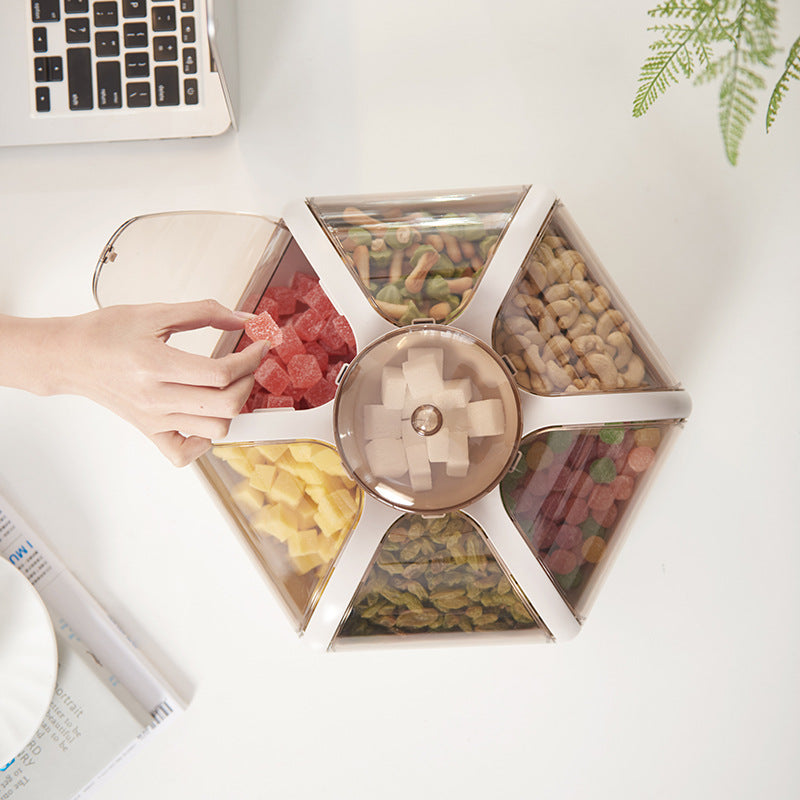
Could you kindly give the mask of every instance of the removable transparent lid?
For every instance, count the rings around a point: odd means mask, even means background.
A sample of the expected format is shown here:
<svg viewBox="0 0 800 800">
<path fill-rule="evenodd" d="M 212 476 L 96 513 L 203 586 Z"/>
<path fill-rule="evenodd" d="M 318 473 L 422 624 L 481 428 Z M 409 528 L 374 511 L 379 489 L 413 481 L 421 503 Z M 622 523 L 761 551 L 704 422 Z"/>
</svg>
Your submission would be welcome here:
<svg viewBox="0 0 800 800">
<path fill-rule="evenodd" d="M 555 207 L 541 238 L 534 243 L 518 276 L 511 286 L 496 316 L 492 339 L 493 348 L 510 359 L 516 369 L 515 378 L 521 389 L 541 395 L 629 391 L 677 388 L 677 382 L 654 344 L 638 321 L 563 205 Z"/>
<path fill-rule="evenodd" d="M 378 312 L 395 325 L 405 325 L 417 319 L 451 322 L 461 313 L 485 273 L 498 244 L 529 187 L 511 187 L 453 192 L 398 194 L 380 197 L 373 196 L 310 198 L 308 204 L 346 265 Z"/>
<path fill-rule="evenodd" d="M 497 558 L 485 534 L 473 519 L 457 511 L 435 519 L 408 514 L 401 517 L 389 528 L 360 584 L 333 643 L 334 647 L 354 638 L 383 636 L 402 637 L 417 635 L 473 633 L 487 633 L 491 631 L 533 630 L 547 635 L 528 600 Z"/>
<path fill-rule="evenodd" d="M 677 419 L 642 423 L 611 424 L 595 427 L 565 427 L 536 432 L 523 438 L 520 449 L 522 457 L 514 469 L 503 478 L 499 488 L 504 506 L 533 552 L 541 562 L 578 618 L 583 618 L 609 565 L 620 544 L 619 531 L 630 515 L 632 505 L 641 499 L 656 462 L 660 461 L 668 439 L 680 428 Z"/>
<path fill-rule="evenodd" d="M 124 223 L 113 235 L 104 248 L 96 267 L 93 282 L 93 291 L 98 306 L 158 302 L 182 302 L 213 298 L 229 308 L 246 308 L 251 293 L 259 296 L 269 276 L 291 238 L 287 230 L 278 222 L 254 214 L 199 211 L 184 211 L 152 214 L 136 217 Z M 219 338 L 219 332 L 209 329 L 179 334 L 183 349 L 209 354 Z"/>
<path fill-rule="evenodd" d="M 283 599 L 301 629 L 305 627 L 344 542 L 360 516 L 364 493 L 345 472 L 340 457 L 332 446 L 317 441 L 295 441 L 279 443 L 264 442 L 218 445 L 200 459 L 200 466 L 222 502 L 230 512 L 252 553 Z"/>
<path fill-rule="evenodd" d="M 511 374 L 498 355 L 472 335 L 446 326 L 422 323 L 390 332 L 363 350 L 345 371 L 334 404 L 334 426 L 337 445 L 348 470 L 364 488 L 379 500 L 399 508 L 431 514 L 462 508 L 493 488 L 509 468 L 516 454 L 521 432 L 520 402 Z"/>
</svg>

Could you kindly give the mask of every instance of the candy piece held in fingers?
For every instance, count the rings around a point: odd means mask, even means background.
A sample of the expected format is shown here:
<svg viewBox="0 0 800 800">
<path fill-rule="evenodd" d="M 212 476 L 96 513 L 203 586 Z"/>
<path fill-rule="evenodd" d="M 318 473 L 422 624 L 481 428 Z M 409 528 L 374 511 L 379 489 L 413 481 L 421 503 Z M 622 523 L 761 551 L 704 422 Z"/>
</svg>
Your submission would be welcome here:
<svg viewBox="0 0 800 800">
<path fill-rule="evenodd" d="M 265 311 L 250 320 L 245 324 L 245 332 L 253 341 L 268 340 L 273 347 L 280 344 L 283 339 L 283 333 L 269 312 Z"/>
</svg>

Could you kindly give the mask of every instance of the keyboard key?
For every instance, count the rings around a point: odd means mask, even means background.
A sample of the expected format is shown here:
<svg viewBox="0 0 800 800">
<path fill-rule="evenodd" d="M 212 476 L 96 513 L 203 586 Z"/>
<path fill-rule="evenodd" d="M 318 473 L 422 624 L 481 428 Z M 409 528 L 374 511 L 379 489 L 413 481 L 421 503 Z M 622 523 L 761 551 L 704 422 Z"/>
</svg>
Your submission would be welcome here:
<svg viewBox="0 0 800 800">
<path fill-rule="evenodd" d="M 124 18 L 145 18 L 147 14 L 146 4 L 145 0 L 122 0 L 122 12 Z"/>
<path fill-rule="evenodd" d="M 60 13 L 59 0 L 31 0 L 31 20 L 34 22 L 39 22 L 58 21 L 60 18 Z"/>
<path fill-rule="evenodd" d="M 122 108 L 121 85 L 121 73 L 119 61 L 99 61 L 96 66 L 98 105 L 99 109 Z"/>
<path fill-rule="evenodd" d="M 157 106 L 166 106 L 179 105 L 179 72 L 177 66 L 162 66 L 155 68 L 154 72 L 155 82 L 155 97 Z"/>
<path fill-rule="evenodd" d="M 181 17 L 181 37 L 183 43 L 192 43 L 196 41 L 195 30 L 195 22 L 193 17 Z"/>
<path fill-rule="evenodd" d="M 150 84 L 146 82 L 139 82 L 135 83 L 128 83 L 126 86 L 126 100 L 128 108 L 138 108 L 149 107 L 151 104 Z"/>
<path fill-rule="evenodd" d="M 148 32 L 146 23 L 124 23 L 123 30 L 124 43 L 126 48 L 140 48 L 148 46 Z"/>
<path fill-rule="evenodd" d="M 50 88 L 45 86 L 45 87 L 36 87 L 36 111 L 41 112 L 47 112 L 51 110 L 50 99 Z"/>
<path fill-rule="evenodd" d="M 90 48 L 67 48 L 67 65 L 69 106 L 70 110 L 87 110 L 93 108 L 93 92 L 91 68 L 91 53 Z"/>
<path fill-rule="evenodd" d="M 174 7 L 161 6 L 152 8 L 152 24 L 153 30 L 159 32 L 176 30 L 176 17 Z"/>
<path fill-rule="evenodd" d="M 194 105 L 198 104 L 199 97 L 198 96 L 198 81 L 194 78 L 188 78 L 184 80 L 184 103 L 187 105 Z"/>
<path fill-rule="evenodd" d="M 116 2 L 94 2 L 93 7 L 94 27 L 115 27 L 118 23 L 118 10 Z"/>
<path fill-rule="evenodd" d="M 194 4 L 193 0 L 181 0 L 180 4 L 180 8 L 181 12 L 186 13 L 192 12 L 194 9 Z"/>
<path fill-rule="evenodd" d="M 95 33 L 95 50 L 96 56 L 101 58 L 106 57 L 112 57 L 119 56 L 120 52 L 120 48 L 119 35 L 117 31 L 102 31 Z"/>
<path fill-rule="evenodd" d="M 33 49 L 35 53 L 46 52 L 48 48 L 47 29 L 44 27 L 35 27 L 32 32 L 33 38 Z"/>
<path fill-rule="evenodd" d="M 196 48 L 183 48 L 182 55 L 183 70 L 184 74 L 196 74 L 197 70 L 197 57 Z"/>
<path fill-rule="evenodd" d="M 80 13 L 88 13 L 89 7 L 89 0 L 65 0 L 64 5 L 64 9 L 67 14 Z"/>
<path fill-rule="evenodd" d="M 125 54 L 125 74 L 127 78 L 139 78 L 148 77 L 150 73 L 149 54 L 145 51 L 138 51 Z"/>
<path fill-rule="evenodd" d="M 177 39 L 173 36 L 153 36 L 153 49 L 154 61 L 158 62 L 169 61 L 175 61 L 178 59 L 177 46 Z"/>
<path fill-rule="evenodd" d="M 35 79 L 36 83 L 49 82 L 63 81 L 63 62 L 61 56 L 42 56 L 34 58 L 34 71 Z"/>
<path fill-rule="evenodd" d="M 65 33 L 66 43 L 88 43 L 90 40 L 90 22 L 88 17 L 74 17 L 65 20 Z"/>
</svg>

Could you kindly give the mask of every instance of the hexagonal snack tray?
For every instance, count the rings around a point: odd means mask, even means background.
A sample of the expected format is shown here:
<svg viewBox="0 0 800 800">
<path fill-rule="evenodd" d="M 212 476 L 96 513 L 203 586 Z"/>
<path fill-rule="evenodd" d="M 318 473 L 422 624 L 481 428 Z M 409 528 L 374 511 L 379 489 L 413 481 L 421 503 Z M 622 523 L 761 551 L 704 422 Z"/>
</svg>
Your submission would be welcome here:
<svg viewBox="0 0 800 800">
<path fill-rule="evenodd" d="M 280 222 L 254 215 L 195 212 L 150 215 L 126 222 L 106 244 L 95 272 L 94 289 L 98 304 L 215 298 L 229 306 L 249 311 L 269 309 L 284 333 L 284 346 L 271 349 L 264 377 L 225 438 L 198 464 L 255 563 L 309 643 L 331 649 L 381 643 L 418 644 L 568 639 L 579 631 L 649 485 L 692 404 L 559 200 L 546 188 L 523 185 L 485 190 L 306 199 L 289 205 Z M 243 334 L 205 332 L 186 337 L 183 347 L 220 356 L 246 344 Z M 300 355 L 302 370 L 286 371 L 287 361 Z"/>
</svg>

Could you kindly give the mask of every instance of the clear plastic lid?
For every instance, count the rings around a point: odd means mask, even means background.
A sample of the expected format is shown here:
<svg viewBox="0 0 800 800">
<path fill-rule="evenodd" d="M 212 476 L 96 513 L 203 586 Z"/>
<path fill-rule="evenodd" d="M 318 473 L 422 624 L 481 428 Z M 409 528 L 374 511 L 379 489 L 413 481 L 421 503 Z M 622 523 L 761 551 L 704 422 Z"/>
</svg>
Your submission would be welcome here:
<svg viewBox="0 0 800 800">
<path fill-rule="evenodd" d="M 386 196 L 310 198 L 308 204 L 346 265 L 378 312 L 395 325 L 406 325 L 418 318 L 449 323 L 461 313 L 485 273 L 494 252 L 529 187 L 517 187 L 438 193 L 397 194 Z"/>
<path fill-rule="evenodd" d="M 342 545 L 359 519 L 363 502 L 363 492 L 345 472 L 340 457 L 331 445 L 313 441 L 295 441 L 279 443 L 271 442 L 218 445 L 200 459 L 200 467 L 237 524 L 251 552 L 269 577 L 301 629 L 312 613 Z"/>
<path fill-rule="evenodd" d="M 653 343 L 640 324 L 563 205 L 557 204 L 541 236 L 533 245 L 516 280 L 512 284 L 496 316 L 492 338 L 493 349 L 510 359 L 516 370 L 515 379 L 523 390 L 542 395 L 676 389 L 677 382 Z"/>
<path fill-rule="evenodd" d="M 466 506 L 496 486 L 515 458 L 521 433 L 520 401 L 510 372 L 497 354 L 470 334 L 447 326 L 420 324 L 392 331 L 363 350 L 345 371 L 334 404 L 334 427 L 338 448 L 348 469 L 368 492 L 389 505 L 428 514 L 442 513 Z"/>
<path fill-rule="evenodd" d="M 619 532 L 630 515 L 632 505 L 641 499 L 657 462 L 661 461 L 669 440 L 681 424 L 676 419 L 651 422 L 612 424 L 596 427 L 565 427 L 532 433 L 522 440 L 520 450 L 522 457 L 514 469 L 505 476 L 500 484 L 501 496 L 506 509 L 532 551 L 542 563 L 578 618 L 584 618 L 598 586 L 620 544 Z"/>
<path fill-rule="evenodd" d="M 93 293 L 99 306 L 156 302 L 181 302 L 213 298 L 229 308 L 252 310 L 292 237 L 280 223 L 254 214 L 199 211 L 184 211 L 152 214 L 136 217 L 124 223 L 113 235 L 104 248 L 96 267 L 93 282 Z M 183 348 L 197 353 L 210 354 L 220 337 L 218 330 L 205 329 L 175 335 Z"/>
<path fill-rule="evenodd" d="M 379 636 L 406 637 L 416 635 L 480 633 L 529 630 L 548 636 L 531 605 L 496 556 L 485 534 L 473 519 L 457 511 L 435 519 L 405 514 L 391 526 L 384 537 L 345 615 L 333 646 L 358 638 Z"/>
</svg>

